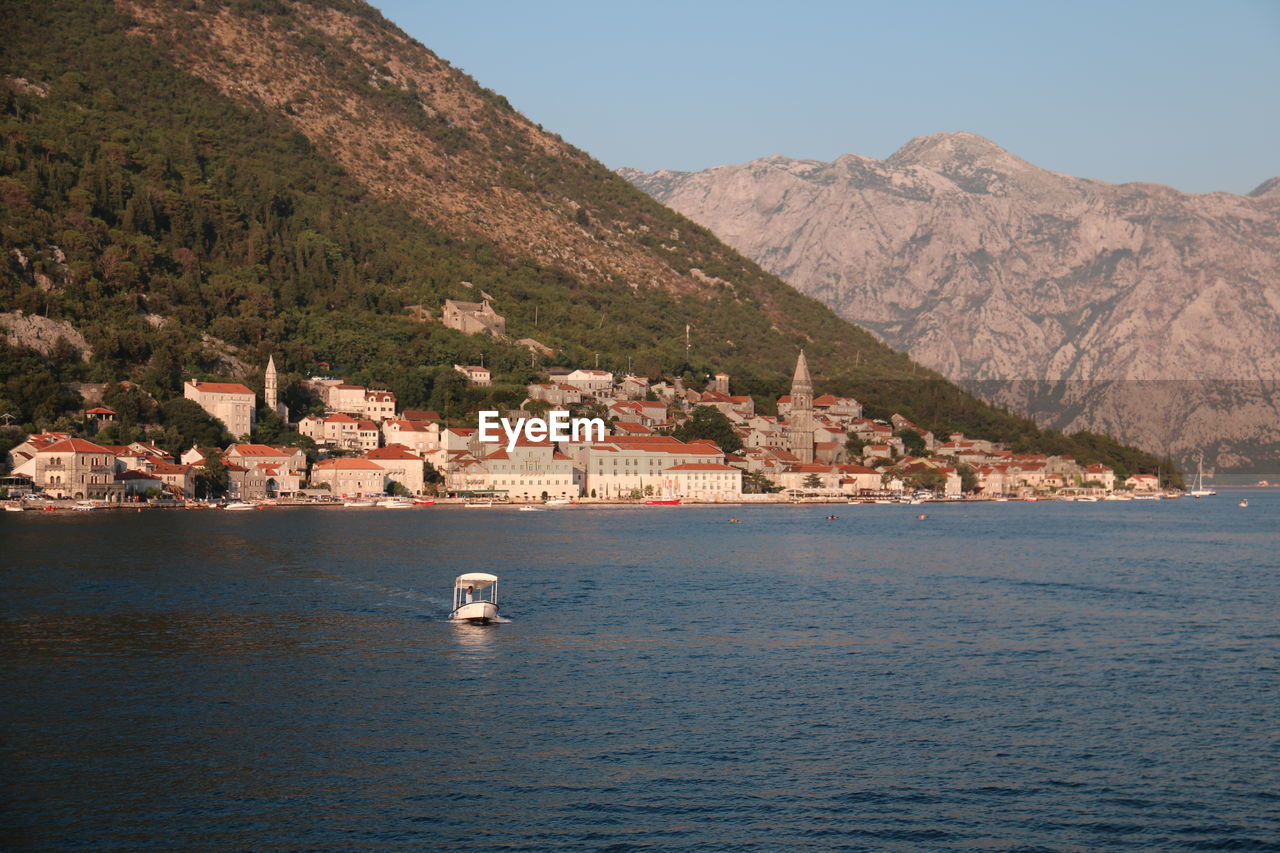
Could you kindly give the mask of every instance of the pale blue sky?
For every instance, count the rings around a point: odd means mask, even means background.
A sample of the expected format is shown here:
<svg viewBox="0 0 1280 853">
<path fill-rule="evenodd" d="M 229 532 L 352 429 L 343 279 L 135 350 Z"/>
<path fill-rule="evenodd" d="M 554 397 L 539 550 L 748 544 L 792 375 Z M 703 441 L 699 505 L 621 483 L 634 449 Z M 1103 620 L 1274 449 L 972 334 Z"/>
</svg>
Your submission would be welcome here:
<svg viewBox="0 0 1280 853">
<path fill-rule="evenodd" d="M 1192 192 L 1246 192 L 1280 172 L 1280 0 L 1220 0 L 1216 2 L 822 2 L 818 0 L 710 2 L 660 0 L 631 4 L 573 0 L 373 0 L 385 15 L 426 46 L 510 100 L 517 110 L 613 167 L 690 170 L 777 154 L 828 161 L 850 151 L 882 159 L 913 137 L 942 131 L 973 130 L 1045 169 L 1111 181 L 1152 181 Z"/>
</svg>

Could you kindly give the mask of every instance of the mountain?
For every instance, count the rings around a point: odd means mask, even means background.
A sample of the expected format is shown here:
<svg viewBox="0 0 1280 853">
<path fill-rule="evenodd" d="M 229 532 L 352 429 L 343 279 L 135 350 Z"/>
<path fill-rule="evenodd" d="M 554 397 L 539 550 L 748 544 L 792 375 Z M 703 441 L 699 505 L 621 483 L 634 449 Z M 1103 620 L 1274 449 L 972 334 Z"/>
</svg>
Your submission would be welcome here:
<svg viewBox="0 0 1280 853">
<path fill-rule="evenodd" d="M 515 112 L 500 94 L 487 90 L 356 0 L 118 0 L 30 0 L 8 3 L 8 37 L 0 43 L 0 250 L 0 301 L 10 342 L 0 347 L 0 408 L 34 427 L 63 422 L 74 406 L 62 390 L 67 383 L 130 379 L 161 401 L 181 394 L 182 379 L 238 377 L 260 388 L 262 365 L 274 354 L 286 399 L 299 411 L 301 378 L 319 370 L 394 391 L 403 407 L 439 407 L 456 419 L 470 406 L 517 406 L 527 381 L 550 365 L 594 365 L 648 375 L 681 374 L 697 384 L 713 369 L 731 372 L 736 393 L 756 394 L 766 406 L 785 389 L 798 348 L 804 347 L 823 390 L 858 395 L 874 413 L 901 412 L 923 426 L 1012 441 L 1020 448 L 1070 453 L 1134 470 L 1153 470 L 1160 462 L 1099 436 L 1062 436 L 980 402 L 739 255 L 702 227 L 657 203 L 584 153 Z M 506 318 L 506 336 L 464 335 L 439 323 L 443 300 L 485 298 Z M 69 332 L 42 350 L 25 347 L 12 331 L 36 315 Z M 459 390 L 451 364 L 482 362 L 495 372 L 492 388 Z"/>
<path fill-rule="evenodd" d="M 1152 184 L 1113 184 L 1063 175 L 1036 167 L 974 133 L 945 133 L 914 139 L 883 161 L 851 154 L 829 163 L 777 156 L 698 172 L 621 172 L 650 195 L 698 222 L 765 267 L 926 365 L 999 404 L 1030 413 L 1043 424 L 1069 430 L 1101 430 L 1157 452 L 1189 458 L 1201 449 L 1220 468 L 1274 470 L 1280 452 L 1280 178 L 1273 178 L 1245 197 L 1224 193 L 1190 195 Z"/>
</svg>

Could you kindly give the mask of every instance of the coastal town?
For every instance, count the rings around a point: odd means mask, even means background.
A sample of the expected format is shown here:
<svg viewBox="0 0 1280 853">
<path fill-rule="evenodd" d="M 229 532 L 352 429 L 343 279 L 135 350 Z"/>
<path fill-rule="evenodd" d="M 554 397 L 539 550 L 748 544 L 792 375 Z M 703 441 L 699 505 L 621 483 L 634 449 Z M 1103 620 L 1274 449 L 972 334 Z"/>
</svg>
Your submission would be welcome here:
<svg viewBox="0 0 1280 853">
<path fill-rule="evenodd" d="M 192 447 L 174 456 L 146 440 L 115 446 L 63 431 L 32 434 L 10 451 L 4 485 L 7 508 L 89 508 L 131 505 L 173 506 L 320 502 L 367 506 L 379 498 L 430 498 L 430 502 L 539 503 L 685 503 L 1054 499 L 1083 501 L 1164 497 L 1157 475 L 1137 473 L 1122 480 L 1105 464 L 1081 464 L 1071 457 L 1015 453 L 998 443 L 954 433 L 939 437 L 897 413 L 884 420 L 868 418 L 856 398 L 816 395 L 805 354 L 799 352 L 789 393 L 776 401 L 777 415 L 757 413 L 754 397 L 732 393 L 732 377 L 722 372 L 711 376 L 700 391 L 677 378 L 657 380 L 592 368 L 550 368 L 544 381 L 530 383 L 522 406 L 500 414 L 513 423 L 557 410 L 600 412 L 608 433 L 564 441 L 538 440 L 486 441 L 477 426 L 448 426 L 437 412 L 399 408 L 394 393 L 317 375 L 307 382 L 325 410 L 293 420 L 280 400 L 274 358 L 265 367 L 262 398 L 239 382 L 185 381 L 183 394 L 238 439 L 224 448 Z M 252 442 L 257 414 L 263 407 L 294 427 L 304 446 Z M 493 379 L 482 365 L 453 365 L 468 383 L 484 386 Z M 106 406 L 85 409 L 85 422 L 101 430 L 118 415 Z M 202 487 L 212 469 L 219 473 L 219 488 Z"/>
</svg>

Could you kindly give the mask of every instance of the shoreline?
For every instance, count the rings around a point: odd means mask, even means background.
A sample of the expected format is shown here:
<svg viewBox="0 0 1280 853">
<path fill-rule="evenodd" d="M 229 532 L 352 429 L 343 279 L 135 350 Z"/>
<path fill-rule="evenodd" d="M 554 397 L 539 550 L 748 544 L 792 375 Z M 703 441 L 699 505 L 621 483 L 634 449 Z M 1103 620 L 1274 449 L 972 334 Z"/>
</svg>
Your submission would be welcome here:
<svg viewBox="0 0 1280 853">
<path fill-rule="evenodd" d="M 478 503 L 458 498 L 434 498 L 433 503 L 401 508 L 417 510 L 464 508 L 501 510 L 531 508 L 548 511 L 558 511 L 588 508 L 628 508 L 673 509 L 692 507 L 808 506 L 886 506 L 960 505 L 1006 503 L 1124 503 L 1136 501 L 1202 500 L 1186 493 L 1106 497 L 1082 500 L 1074 496 L 982 497 L 934 498 L 919 500 L 891 498 L 824 498 L 736 500 L 714 501 L 683 499 L 677 504 L 653 504 L 640 500 L 585 498 L 566 504 L 549 506 L 540 501 L 499 501 L 491 503 Z M 49 500 L 43 501 L 0 501 L 6 511 L 12 506 L 20 506 L 22 512 L 50 512 L 62 514 L 105 511 L 224 510 L 226 505 L 192 502 L 138 503 L 99 503 Z M 255 511 L 300 508 L 361 510 L 384 510 L 384 506 L 345 506 L 342 500 L 320 501 L 275 500 L 253 502 Z M 1280 488 L 1279 484 L 1268 486 L 1249 485 L 1214 487 L 1233 492 L 1263 492 Z"/>
</svg>

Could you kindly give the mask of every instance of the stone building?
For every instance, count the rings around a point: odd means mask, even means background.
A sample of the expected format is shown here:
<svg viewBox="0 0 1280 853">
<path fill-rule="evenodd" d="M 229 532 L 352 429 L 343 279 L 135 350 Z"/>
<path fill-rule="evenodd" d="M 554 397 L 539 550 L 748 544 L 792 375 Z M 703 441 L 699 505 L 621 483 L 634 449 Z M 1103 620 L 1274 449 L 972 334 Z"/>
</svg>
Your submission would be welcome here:
<svg viewBox="0 0 1280 853">
<path fill-rule="evenodd" d="M 467 334 L 487 333 L 497 337 L 505 336 L 505 318 L 495 312 L 487 299 L 479 303 L 446 299 L 442 311 L 442 323 L 448 328 L 459 330 Z"/>
<path fill-rule="evenodd" d="M 43 447 L 35 453 L 30 474 L 34 483 L 51 497 L 121 501 L 124 489 L 116 479 L 116 459 L 109 449 L 81 438 L 67 438 Z"/>
<path fill-rule="evenodd" d="M 235 439 L 251 435 L 256 418 L 256 398 L 254 392 L 242 384 L 210 382 L 189 381 L 184 383 L 184 396 L 194 401 L 213 417 L 221 421 Z"/>
</svg>

